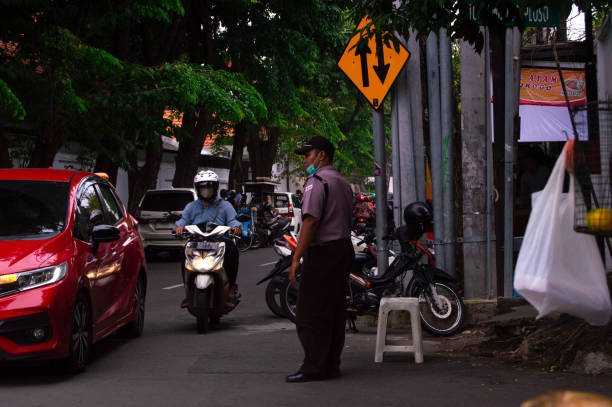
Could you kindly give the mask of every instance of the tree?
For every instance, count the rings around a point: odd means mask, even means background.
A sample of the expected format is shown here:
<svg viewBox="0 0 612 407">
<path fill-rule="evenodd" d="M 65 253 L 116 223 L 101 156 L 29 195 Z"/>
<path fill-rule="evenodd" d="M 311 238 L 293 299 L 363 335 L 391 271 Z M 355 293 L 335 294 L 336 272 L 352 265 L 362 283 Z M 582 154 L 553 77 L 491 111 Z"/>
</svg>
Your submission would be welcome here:
<svg viewBox="0 0 612 407">
<path fill-rule="evenodd" d="M 184 11 L 180 1 L 142 1 L 115 3 L 64 2 L 60 4 L 35 1 L 19 4 L 9 2 L 1 20 L 9 28 L 1 33 L 0 42 L 12 45 L 0 47 L 3 62 L 0 67 L 4 85 L 0 87 L 4 93 L 12 92 L 17 100 L 3 103 L 3 110 L 11 108 L 19 114 L 19 102 L 23 107 L 25 120 L 33 124 L 34 144 L 30 166 L 50 166 L 58 149 L 68 140 L 75 140 L 98 154 L 97 167 L 119 165 L 128 170 L 130 178 L 130 210 L 134 209 L 144 189 L 154 184 L 161 157 L 160 135 L 165 134 L 186 138 L 185 129 L 176 129 L 169 118 L 164 118 L 163 113 L 168 109 L 177 113 L 192 114 L 200 109 L 208 109 L 217 120 L 239 120 L 264 116 L 266 111 L 261 95 L 239 75 L 214 69 L 210 66 L 179 61 L 180 52 L 179 31 Z M 138 150 L 146 150 L 145 165 L 139 166 Z M 0 157 L 8 155 L 9 143 L 0 143 L 3 153 Z M 112 52 L 122 55 L 123 61 L 116 58 Z M 157 37 L 168 41 L 156 41 Z"/>
<path fill-rule="evenodd" d="M 345 2 L 329 1 L 261 1 L 253 3 L 237 1 L 223 1 L 215 9 L 225 30 L 216 39 L 220 49 L 224 50 L 224 60 L 231 61 L 231 70 L 244 73 L 248 81 L 254 85 L 263 96 L 269 113 L 266 119 L 257 123 L 240 123 L 235 127 L 230 184 L 234 186 L 242 183 L 241 157 L 244 146 L 248 146 L 253 175 L 270 176 L 271 167 L 278 153 L 286 160 L 301 162 L 293 154 L 296 145 L 316 134 L 323 135 L 351 152 L 346 155 L 341 147 L 337 155 L 342 169 L 350 173 L 354 168 L 372 168 L 371 141 L 361 144 L 362 137 L 354 137 L 349 144 L 344 132 L 353 132 L 371 140 L 370 122 L 360 120 L 370 115 L 368 109 L 363 105 L 335 64 L 343 49 L 351 31 L 344 17 Z M 362 158 L 369 162 L 363 165 Z"/>
</svg>

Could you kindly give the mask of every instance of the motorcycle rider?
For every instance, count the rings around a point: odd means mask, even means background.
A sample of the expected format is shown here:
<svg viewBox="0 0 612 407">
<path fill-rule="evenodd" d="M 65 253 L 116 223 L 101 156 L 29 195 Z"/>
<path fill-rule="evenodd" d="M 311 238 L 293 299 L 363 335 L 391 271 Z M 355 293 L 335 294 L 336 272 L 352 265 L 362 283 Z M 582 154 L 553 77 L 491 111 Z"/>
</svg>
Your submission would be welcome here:
<svg viewBox="0 0 612 407">
<path fill-rule="evenodd" d="M 186 225 L 195 225 L 206 222 L 212 222 L 218 225 L 230 226 L 234 235 L 240 235 L 242 225 L 236 218 L 236 211 L 229 202 L 217 196 L 219 185 L 218 175 L 212 170 L 202 170 L 197 173 L 194 179 L 194 187 L 199 199 L 187 204 L 182 213 L 182 217 L 176 223 L 175 234 L 181 235 Z M 222 238 L 226 245 L 223 265 L 226 271 L 229 280 L 228 295 L 230 301 L 227 305 L 234 308 L 237 303 L 238 294 L 236 282 L 239 262 L 239 252 L 232 239 Z M 181 267 L 183 282 L 185 278 L 184 269 L 184 258 Z M 184 299 L 180 306 L 186 307 L 188 299 Z"/>
</svg>

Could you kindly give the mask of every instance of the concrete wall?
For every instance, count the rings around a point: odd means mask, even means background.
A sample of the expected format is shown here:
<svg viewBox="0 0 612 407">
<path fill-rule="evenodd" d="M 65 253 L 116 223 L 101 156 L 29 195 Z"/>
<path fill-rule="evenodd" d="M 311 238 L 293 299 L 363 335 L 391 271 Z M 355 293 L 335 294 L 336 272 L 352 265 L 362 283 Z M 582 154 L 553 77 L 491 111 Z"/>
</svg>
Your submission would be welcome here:
<svg viewBox="0 0 612 407">
<path fill-rule="evenodd" d="M 53 168 L 60 169 L 74 169 L 79 170 L 92 171 L 94 161 L 80 160 L 79 156 L 82 152 L 78 146 L 70 144 L 57 153 L 54 160 Z M 175 169 L 175 159 L 176 153 L 172 151 L 164 151 L 157 179 L 156 188 L 171 188 Z M 128 175 L 126 171 L 119 169 L 117 178 L 116 187 L 119 196 L 123 202 L 127 204 L 128 200 Z M 229 169 L 203 167 L 199 169 L 210 169 L 216 172 L 220 179 L 220 189 L 227 189 L 229 174 Z M 139 165 L 144 165 L 144 161 L 139 161 Z"/>
</svg>

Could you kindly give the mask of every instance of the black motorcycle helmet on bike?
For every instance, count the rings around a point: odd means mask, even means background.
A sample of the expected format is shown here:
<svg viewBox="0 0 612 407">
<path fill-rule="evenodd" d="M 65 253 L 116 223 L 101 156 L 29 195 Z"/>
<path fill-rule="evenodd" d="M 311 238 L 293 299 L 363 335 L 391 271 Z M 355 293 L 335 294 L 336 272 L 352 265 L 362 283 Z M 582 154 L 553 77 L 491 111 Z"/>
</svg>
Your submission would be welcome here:
<svg viewBox="0 0 612 407">
<path fill-rule="evenodd" d="M 433 211 L 430 205 L 426 202 L 417 201 L 410 204 L 404 209 L 403 216 L 406 226 L 405 230 L 408 234 L 410 239 L 418 239 L 425 231 L 433 218 Z"/>
</svg>

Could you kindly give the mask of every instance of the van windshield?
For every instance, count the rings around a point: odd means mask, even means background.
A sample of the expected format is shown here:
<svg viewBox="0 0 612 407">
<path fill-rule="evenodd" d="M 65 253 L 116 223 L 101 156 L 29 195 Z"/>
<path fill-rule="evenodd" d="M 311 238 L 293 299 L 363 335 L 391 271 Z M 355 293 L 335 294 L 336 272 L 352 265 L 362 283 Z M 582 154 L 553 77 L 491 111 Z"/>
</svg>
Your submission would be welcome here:
<svg viewBox="0 0 612 407">
<path fill-rule="evenodd" d="M 0 231 L 0 240 L 34 240 L 51 238 L 64 230 L 67 222 L 69 195 L 69 182 L 20 180 L 0 180 Z"/>
</svg>

